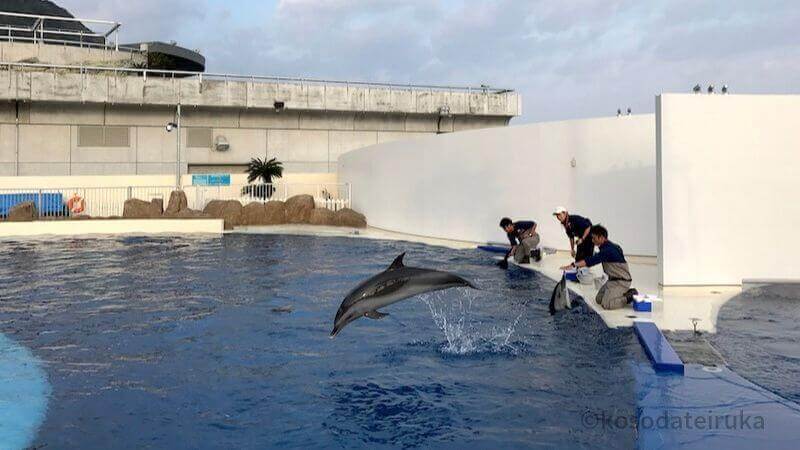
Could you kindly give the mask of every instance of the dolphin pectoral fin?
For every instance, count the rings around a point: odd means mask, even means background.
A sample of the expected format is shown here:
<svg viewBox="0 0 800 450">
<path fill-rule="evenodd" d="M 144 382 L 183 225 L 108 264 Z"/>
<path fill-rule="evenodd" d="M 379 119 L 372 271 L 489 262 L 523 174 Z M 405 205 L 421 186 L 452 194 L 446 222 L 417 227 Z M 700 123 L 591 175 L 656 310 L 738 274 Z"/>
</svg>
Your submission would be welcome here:
<svg viewBox="0 0 800 450">
<path fill-rule="evenodd" d="M 373 310 L 374 311 L 369 311 L 364 314 L 364 316 L 369 318 L 372 319 L 381 319 L 389 315 L 390 314 L 384 313 L 383 313 Z"/>
</svg>

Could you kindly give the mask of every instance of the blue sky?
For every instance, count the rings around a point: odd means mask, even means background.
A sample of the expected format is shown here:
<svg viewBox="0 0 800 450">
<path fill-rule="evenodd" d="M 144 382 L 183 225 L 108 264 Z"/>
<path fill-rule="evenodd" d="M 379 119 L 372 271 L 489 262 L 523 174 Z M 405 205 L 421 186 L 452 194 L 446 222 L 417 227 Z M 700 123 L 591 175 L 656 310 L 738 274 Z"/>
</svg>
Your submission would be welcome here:
<svg viewBox="0 0 800 450">
<path fill-rule="evenodd" d="M 182 46 L 200 50 L 207 58 L 207 71 L 216 72 L 313 77 L 317 78 L 510 87 L 522 93 L 524 115 L 512 123 L 613 115 L 617 108 L 631 107 L 635 113 L 654 112 L 654 95 L 663 92 L 688 92 L 694 84 L 728 84 L 734 93 L 798 93 L 800 89 L 800 40 L 796 31 L 800 22 L 800 0 L 574 0 L 570 1 L 450 0 L 269 0 L 265 1 L 177 0 L 166 1 L 148 0 L 62 0 L 57 2 L 77 16 L 118 20 L 123 23 L 123 41 L 175 40 Z"/>
</svg>

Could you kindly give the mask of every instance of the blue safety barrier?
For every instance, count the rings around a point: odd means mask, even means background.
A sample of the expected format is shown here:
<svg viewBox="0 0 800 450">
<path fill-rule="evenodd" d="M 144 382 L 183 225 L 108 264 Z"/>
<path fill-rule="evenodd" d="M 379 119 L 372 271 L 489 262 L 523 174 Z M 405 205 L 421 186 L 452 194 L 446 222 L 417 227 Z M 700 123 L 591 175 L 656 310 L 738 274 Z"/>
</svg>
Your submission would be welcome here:
<svg viewBox="0 0 800 450">
<path fill-rule="evenodd" d="M 36 206 L 37 210 L 40 215 L 65 215 L 67 210 L 61 193 L 13 193 L 11 194 L 0 194 L 0 217 L 6 217 L 12 207 L 24 202 L 33 202 Z"/>
<path fill-rule="evenodd" d="M 637 321 L 633 325 L 636 334 L 647 355 L 651 361 L 654 368 L 657 372 L 672 372 L 684 375 L 684 364 L 678 355 L 655 324 L 651 322 Z"/>
</svg>

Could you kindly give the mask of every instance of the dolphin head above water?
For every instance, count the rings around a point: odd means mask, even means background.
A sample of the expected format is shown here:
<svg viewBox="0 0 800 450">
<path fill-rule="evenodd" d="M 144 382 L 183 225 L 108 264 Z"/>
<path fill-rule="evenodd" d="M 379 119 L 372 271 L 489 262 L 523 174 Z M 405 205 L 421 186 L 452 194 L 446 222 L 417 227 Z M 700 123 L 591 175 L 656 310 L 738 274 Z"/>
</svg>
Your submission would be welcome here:
<svg viewBox="0 0 800 450">
<path fill-rule="evenodd" d="M 368 317 L 374 319 L 380 319 L 389 314 L 376 311 L 383 307 L 418 294 L 455 287 L 465 287 L 476 288 L 471 282 L 451 273 L 420 268 L 407 267 L 402 263 L 405 253 L 401 253 L 386 270 L 364 281 L 354 288 L 345 298 L 338 309 L 334 322 L 334 327 L 330 334 L 331 338 L 335 337 L 347 324 L 361 317 Z"/>
<path fill-rule="evenodd" d="M 564 272 L 561 280 L 556 285 L 551 295 L 549 306 L 550 315 L 552 315 L 559 311 L 572 308 L 572 300 L 571 302 L 569 291 L 566 284 L 566 276 Z"/>
</svg>

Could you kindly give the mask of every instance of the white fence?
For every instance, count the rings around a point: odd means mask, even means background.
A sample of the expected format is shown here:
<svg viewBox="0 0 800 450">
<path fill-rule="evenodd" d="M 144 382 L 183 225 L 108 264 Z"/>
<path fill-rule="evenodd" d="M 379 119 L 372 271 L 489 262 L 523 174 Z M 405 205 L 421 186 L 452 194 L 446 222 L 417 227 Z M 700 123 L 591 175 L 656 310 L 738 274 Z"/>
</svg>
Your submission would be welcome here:
<svg viewBox="0 0 800 450">
<path fill-rule="evenodd" d="M 11 207 L 24 202 L 33 202 L 36 206 L 39 217 L 56 219 L 82 215 L 96 217 L 123 216 L 124 201 L 135 198 L 147 201 L 161 198 L 165 209 L 171 193 L 175 188 L 171 186 L 153 186 L 151 187 L 88 187 L 32 189 L 0 189 L 0 219 L 7 217 Z M 238 200 L 244 205 L 253 202 L 266 202 L 272 200 L 284 201 L 293 195 L 308 194 L 313 196 L 316 207 L 330 209 L 334 211 L 351 206 L 351 190 L 349 185 L 332 183 L 316 184 L 285 183 L 281 184 L 266 184 L 215 186 L 184 186 L 183 190 L 187 196 L 188 208 L 202 210 L 211 200 Z"/>
<path fill-rule="evenodd" d="M 184 187 L 191 208 L 202 209 L 212 200 L 238 200 L 244 205 L 253 202 L 260 202 L 264 203 L 273 200 L 284 201 L 292 196 L 304 194 L 311 195 L 314 199 L 316 207 L 337 210 L 351 207 L 351 189 L 349 184 L 335 183 L 278 183 L 271 184 L 232 185 L 226 186 L 190 186 Z"/>
</svg>

